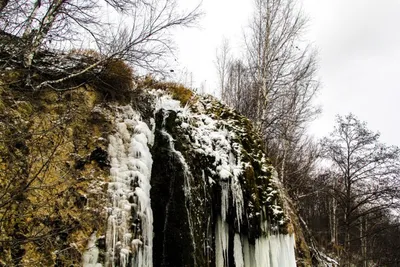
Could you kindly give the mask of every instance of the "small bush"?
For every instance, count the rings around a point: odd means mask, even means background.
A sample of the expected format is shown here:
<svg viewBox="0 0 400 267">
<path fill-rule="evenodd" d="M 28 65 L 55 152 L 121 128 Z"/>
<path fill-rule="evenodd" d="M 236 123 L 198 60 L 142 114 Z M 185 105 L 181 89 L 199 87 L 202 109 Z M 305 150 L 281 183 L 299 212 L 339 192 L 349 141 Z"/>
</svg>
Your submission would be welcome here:
<svg viewBox="0 0 400 267">
<path fill-rule="evenodd" d="M 83 81 L 93 80 L 90 83 L 94 85 L 95 89 L 105 94 L 105 97 L 115 99 L 120 96 L 124 97 L 127 92 L 131 91 L 134 85 L 133 80 L 133 72 L 130 66 L 126 62 L 121 59 L 116 58 L 112 58 L 102 63 L 99 64 L 98 68 L 96 67 L 94 71 L 83 77 Z M 85 63 L 92 64 L 101 60 L 105 58 L 97 51 L 90 49 L 74 49 L 69 52 L 71 56 L 75 55 L 82 56 L 82 59 Z M 90 78 L 90 74 L 95 74 L 95 78 L 91 77 Z"/>
<path fill-rule="evenodd" d="M 123 94 L 130 91 L 134 87 L 133 78 L 133 72 L 130 66 L 127 65 L 123 60 L 119 59 L 112 59 L 107 62 L 98 77 L 98 79 L 95 83 L 97 89 L 106 93 L 113 98 L 120 94 Z"/>
</svg>

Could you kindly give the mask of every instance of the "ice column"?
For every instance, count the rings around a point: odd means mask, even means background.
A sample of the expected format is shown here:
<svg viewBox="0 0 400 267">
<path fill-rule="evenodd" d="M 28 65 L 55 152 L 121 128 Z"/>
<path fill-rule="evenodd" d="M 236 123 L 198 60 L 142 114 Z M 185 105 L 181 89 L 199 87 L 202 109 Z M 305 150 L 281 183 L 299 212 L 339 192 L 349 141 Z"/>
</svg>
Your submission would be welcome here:
<svg viewBox="0 0 400 267">
<path fill-rule="evenodd" d="M 106 261 L 106 266 L 138 266 L 143 267 L 152 266 L 153 218 L 150 201 L 150 183 L 152 162 L 152 158 L 148 145 L 152 145 L 154 137 L 148 126 L 140 120 L 140 117 L 130 106 L 120 107 L 121 111 L 117 118 L 117 126 L 116 133 L 109 137 L 109 145 L 108 150 L 111 167 L 111 179 L 108 189 L 108 194 L 111 202 L 108 211 L 108 217 L 106 237 L 107 254 Z"/>
<path fill-rule="evenodd" d="M 85 267 L 102 267 L 102 264 L 98 263 L 99 250 L 96 245 L 97 238 L 96 236 L 96 232 L 93 232 L 88 241 L 87 247 L 85 252 L 83 253 L 82 260 L 82 266 Z"/>
</svg>

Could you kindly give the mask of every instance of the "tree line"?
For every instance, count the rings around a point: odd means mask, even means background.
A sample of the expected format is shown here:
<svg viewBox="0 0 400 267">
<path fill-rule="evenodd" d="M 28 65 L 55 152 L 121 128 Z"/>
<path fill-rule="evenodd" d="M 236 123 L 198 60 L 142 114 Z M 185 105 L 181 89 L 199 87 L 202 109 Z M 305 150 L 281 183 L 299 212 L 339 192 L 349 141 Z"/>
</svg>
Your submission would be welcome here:
<svg viewBox="0 0 400 267">
<path fill-rule="evenodd" d="M 380 135 L 368 129 L 366 123 L 359 120 L 355 115 L 337 116 L 335 127 L 330 135 L 318 141 L 313 140 L 306 132 L 308 124 L 316 118 L 321 109 L 313 104 L 318 88 L 316 49 L 301 39 L 308 23 L 296 0 L 254 0 L 254 11 L 249 28 L 244 35 L 245 48 L 241 57 L 235 57 L 231 51 L 229 42 L 225 39 L 217 52 L 215 61 L 222 100 L 251 119 L 262 135 L 267 153 L 279 176 L 280 180 L 296 203 L 301 216 L 320 245 L 325 248 L 325 252 L 339 259 L 340 266 L 400 266 L 399 248 L 400 241 L 394 237 L 399 235 L 399 191 L 400 151 L 398 147 L 385 145 L 379 141 Z"/>
</svg>

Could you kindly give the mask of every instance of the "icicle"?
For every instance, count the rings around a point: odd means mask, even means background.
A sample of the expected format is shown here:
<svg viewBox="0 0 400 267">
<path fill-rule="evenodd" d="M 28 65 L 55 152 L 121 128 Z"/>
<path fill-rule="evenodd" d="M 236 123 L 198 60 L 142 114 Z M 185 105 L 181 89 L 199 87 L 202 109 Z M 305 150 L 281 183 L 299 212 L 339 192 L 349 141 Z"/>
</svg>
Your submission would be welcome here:
<svg viewBox="0 0 400 267">
<path fill-rule="evenodd" d="M 283 235 L 279 234 L 277 235 L 273 235 L 266 237 L 261 237 L 256 240 L 255 251 L 255 266 L 277 267 L 284 266 L 291 267 L 295 267 L 296 263 L 294 249 L 294 235 Z"/>
<path fill-rule="evenodd" d="M 148 145 L 152 143 L 154 138 L 151 131 L 144 122 L 140 121 L 139 115 L 134 112 L 130 106 L 120 107 L 122 111 L 118 116 L 117 131 L 115 134 L 109 137 L 109 146 L 108 150 L 111 166 L 110 172 L 112 180 L 109 184 L 108 192 L 111 202 L 107 226 L 106 239 L 107 250 L 106 261 L 106 266 L 115 266 L 118 257 L 121 267 L 132 266 L 139 266 L 148 267 L 152 266 L 153 218 L 150 201 L 150 181 L 151 175 L 152 159 Z M 136 218 L 131 218 L 133 213 Z M 133 232 L 130 231 L 134 228 Z"/>
<path fill-rule="evenodd" d="M 163 127 L 170 111 L 175 111 L 179 119 L 183 123 L 181 127 L 190 134 L 192 144 L 197 152 L 214 159 L 215 173 L 220 177 L 215 181 L 221 186 L 221 213 L 216 222 L 215 229 L 215 250 L 216 266 L 223 267 L 234 264 L 228 262 L 228 252 L 232 251 L 229 247 L 229 226 L 226 221 L 228 215 L 230 197 L 234 208 L 234 214 L 230 214 L 235 220 L 235 228 L 237 232 L 233 237 L 233 256 L 235 267 L 292 267 L 296 266 L 294 251 L 294 235 L 282 235 L 278 234 L 261 237 L 255 240 L 255 245 L 250 244 L 247 236 L 243 235 L 240 228 L 245 214 L 243 191 L 239 178 L 243 172 L 243 164 L 241 160 L 242 145 L 235 141 L 235 134 L 224 127 L 225 122 L 221 120 L 216 120 L 205 114 L 192 114 L 189 109 L 183 109 L 178 102 L 166 96 L 161 96 L 156 103 L 156 112 L 165 109 Z M 169 142 L 171 151 L 175 154 L 182 164 L 185 175 L 185 191 L 186 203 L 190 203 L 192 195 L 191 194 L 192 176 L 183 155 L 174 149 L 174 141 L 171 135 L 163 129 L 162 133 Z M 261 228 L 263 233 L 271 234 L 271 227 L 265 217 L 267 213 L 265 209 L 261 211 Z M 189 218 L 189 225 L 193 240 L 193 226 Z M 276 214 L 283 211 L 277 207 L 273 207 Z M 190 217 L 190 208 L 186 206 L 189 217 Z M 265 163 L 264 156 L 260 162 Z M 276 180 L 274 172 L 272 180 Z"/>
<path fill-rule="evenodd" d="M 103 265 L 99 263 L 98 264 L 98 260 L 99 250 L 96 245 L 97 238 L 96 236 L 96 232 L 93 232 L 91 236 L 90 235 L 86 249 L 87 250 L 83 253 L 82 262 L 82 266 L 85 267 L 100 267 Z"/>
<path fill-rule="evenodd" d="M 235 267 L 244 267 L 243 250 L 240 235 L 236 233 L 234 237 L 234 255 Z"/>
<path fill-rule="evenodd" d="M 242 235 L 241 238 L 243 250 L 243 252 L 244 266 L 249 267 L 255 266 L 255 249 L 253 245 L 250 245 L 248 240 L 247 236 Z"/>
<path fill-rule="evenodd" d="M 225 222 L 226 220 L 226 216 L 228 211 L 229 205 L 229 184 L 228 186 L 227 182 L 222 182 L 221 180 L 220 184 L 221 188 L 221 216 L 223 221 Z"/>
<path fill-rule="evenodd" d="M 224 221 L 223 221 L 221 217 L 218 217 L 216 226 L 215 235 L 216 257 L 216 266 L 222 267 L 227 266 L 229 266 L 228 257 L 229 232 L 229 225 Z"/>
</svg>

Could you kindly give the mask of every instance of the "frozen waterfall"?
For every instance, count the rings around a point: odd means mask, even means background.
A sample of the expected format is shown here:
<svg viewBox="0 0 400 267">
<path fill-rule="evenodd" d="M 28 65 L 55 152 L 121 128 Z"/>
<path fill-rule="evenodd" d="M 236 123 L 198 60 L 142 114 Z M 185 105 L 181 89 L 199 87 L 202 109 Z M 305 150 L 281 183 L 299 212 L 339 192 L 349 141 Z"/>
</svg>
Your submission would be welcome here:
<svg viewBox="0 0 400 267">
<path fill-rule="evenodd" d="M 159 206 L 163 209 L 165 204 L 165 224 L 160 226 L 158 219 L 155 224 L 156 238 L 168 232 L 167 224 L 168 216 L 172 217 L 175 207 L 169 202 L 156 204 L 162 194 L 156 195 L 157 168 L 165 162 L 158 162 L 158 157 L 154 154 L 155 166 L 149 147 L 153 146 L 155 133 L 166 141 L 164 153 L 170 153 L 182 169 L 182 182 L 177 192 L 182 192 L 181 206 L 188 218 L 187 225 L 188 236 L 186 246 L 193 246 L 193 263 L 177 265 L 182 266 L 202 265 L 206 262 L 201 257 L 206 255 L 208 264 L 210 259 L 215 259 L 215 267 L 296 267 L 294 234 L 279 234 L 278 221 L 275 227 L 271 227 L 269 219 L 262 214 L 267 214 L 267 208 L 272 209 L 274 214 L 283 214 L 283 208 L 274 201 L 253 213 L 257 216 L 261 216 L 259 222 L 260 232 L 250 240 L 249 227 L 245 224 L 249 221 L 246 181 L 243 183 L 243 176 L 250 163 L 243 156 L 249 157 L 240 140 L 241 125 L 232 126 L 230 121 L 224 121 L 205 112 L 192 112 L 187 106 L 182 108 L 179 101 L 173 100 L 168 96 L 155 94 L 156 98 L 154 115 L 162 115 L 163 122 L 158 121 L 156 130 L 155 116 L 153 131 L 141 119 L 140 115 L 129 106 L 118 107 L 115 133 L 109 136 L 110 180 L 108 186 L 107 228 L 105 236 L 106 252 L 96 247 L 96 233 L 92 233 L 82 259 L 83 267 L 129 267 L 153 267 L 153 213 L 150 196 L 152 167 L 154 167 L 153 179 L 153 207 L 155 212 Z M 204 191 L 217 189 L 219 196 L 214 199 L 221 202 L 209 204 L 214 215 L 199 216 L 195 206 L 196 200 L 201 199 L 202 195 L 196 194 L 196 186 L 199 182 L 204 186 Z M 210 161 L 207 170 L 201 168 L 201 178 L 193 169 L 193 159 L 186 154 L 185 148 Z M 165 249 L 169 243 L 165 241 L 155 243 L 155 265 L 159 256 L 163 257 L 159 265 L 172 266 L 164 257 L 169 250 Z M 184 134 L 178 135 L 167 129 L 166 120 L 170 118 L 181 129 Z M 267 196 L 271 198 L 277 192 L 275 187 L 271 186 Z M 207 229 L 198 227 L 203 225 L 199 218 L 208 219 Z M 263 152 L 259 162 L 260 166 L 267 166 Z M 177 145 L 183 135 L 186 146 Z M 176 250 L 168 256 L 176 257 Z M 161 174 L 161 186 L 165 185 Z M 173 197 L 173 191 L 169 191 L 169 197 Z M 208 108 L 205 101 L 203 111 Z M 260 176 L 254 179 L 267 179 Z M 170 171 L 171 176 L 178 175 Z M 158 218 L 163 217 L 157 212 Z M 157 248 L 162 243 L 162 249 Z"/>
<path fill-rule="evenodd" d="M 240 233 L 240 224 L 244 219 L 245 209 L 243 197 L 243 192 L 239 181 L 239 177 L 243 172 L 243 165 L 241 159 L 241 155 L 242 147 L 240 143 L 233 141 L 237 138 L 234 133 L 221 126 L 221 122 L 215 120 L 211 117 L 205 114 L 192 114 L 188 108 L 181 108 L 179 102 L 171 99 L 167 96 L 162 96 L 157 103 L 157 110 L 164 109 L 164 121 L 169 111 L 175 111 L 184 128 L 189 130 L 193 146 L 197 148 L 197 152 L 215 158 L 214 167 L 220 178 L 218 182 L 221 187 L 221 213 L 215 224 L 215 259 L 217 267 L 226 267 L 230 266 L 243 267 L 296 267 L 295 252 L 295 239 L 293 234 L 286 235 L 280 234 L 274 234 L 264 235 L 256 239 L 254 245 L 249 243 L 248 237 Z M 233 239 L 233 258 L 234 262 L 229 262 L 230 230 L 230 226 L 226 221 L 229 205 L 229 196 L 231 196 L 235 210 L 234 214 L 238 225 L 238 229 L 239 233 L 235 233 Z M 171 151 L 177 155 L 185 169 L 185 190 L 187 199 L 191 197 L 190 178 L 189 169 L 182 154 L 174 149 L 174 141 L 170 134 L 163 130 L 163 135 L 168 137 Z M 262 223 L 263 233 L 271 232 L 267 221 Z M 194 231 L 190 225 L 192 236 Z M 190 202 L 190 198 L 186 201 Z"/>
<path fill-rule="evenodd" d="M 106 259 L 106 266 L 119 266 L 124 267 L 128 266 L 147 267 L 153 266 L 152 261 L 153 223 L 153 216 L 150 201 L 150 183 L 152 163 L 152 157 L 148 145 L 152 145 L 153 139 L 153 134 L 147 125 L 141 120 L 139 115 L 129 106 L 122 107 L 117 119 L 117 132 L 109 137 L 109 146 L 108 150 L 111 166 L 111 179 L 108 189 L 108 193 L 111 203 L 108 212 L 106 239 L 107 252 Z"/>
</svg>

